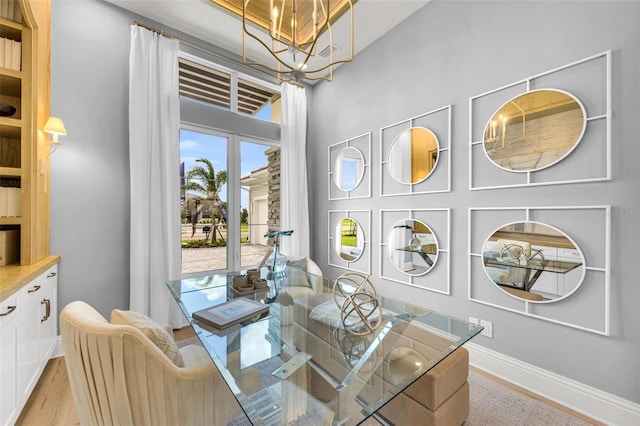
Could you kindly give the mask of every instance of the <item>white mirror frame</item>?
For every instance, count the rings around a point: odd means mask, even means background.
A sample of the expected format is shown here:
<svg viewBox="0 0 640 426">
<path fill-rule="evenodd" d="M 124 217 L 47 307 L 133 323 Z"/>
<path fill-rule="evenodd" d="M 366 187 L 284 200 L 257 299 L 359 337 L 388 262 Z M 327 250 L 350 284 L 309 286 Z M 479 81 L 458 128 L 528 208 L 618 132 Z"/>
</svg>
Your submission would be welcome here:
<svg viewBox="0 0 640 426">
<path fill-rule="evenodd" d="M 468 252 L 469 256 L 468 271 L 468 299 L 474 302 L 530 317 L 605 336 L 610 336 L 610 296 L 611 206 L 554 206 L 550 207 L 487 207 L 469 208 L 468 217 Z M 536 303 L 509 295 L 492 282 L 484 270 L 482 251 L 487 235 L 507 223 L 514 222 L 539 222 L 563 231 L 567 236 L 572 225 L 578 227 L 578 231 L 571 232 L 573 238 L 580 239 L 580 248 L 583 258 L 584 273 L 581 285 L 568 297 L 549 303 Z M 589 229 L 584 229 L 584 236 L 577 235 L 581 229 L 575 222 L 576 216 L 589 223 Z"/>
<path fill-rule="evenodd" d="M 511 293 L 493 280 L 489 273 L 489 268 L 495 268 L 500 262 L 491 263 L 488 267 L 485 263 L 485 248 L 489 245 L 490 238 L 503 228 L 511 225 L 529 223 L 527 224 L 539 225 L 560 234 L 574 246 L 574 250 L 578 253 L 581 265 L 579 266 L 581 273 L 576 285 L 567 293 L 552 299 L 540 300 L 529 300 L 530 303 L 548 304 L 558 302 L 569 297 L 578 290 L 583 283 L 586 271 L 584 254 L 577 243 L 568 235 L 564 231 L 546 223 L 534 221 L 517 221 L 500 225 L 488 235 L 482 248 L 483 264 L 487 278 L 491 280 L 499 288 L 510 296 L 523 301 L 526 299 Z M 524 252 L 518 260 L 519 263 L 523 262 L 528 264 L 532 256 L 543 256 L 539 259 L 553 260 L 552 258 L 557 259 L 558 254 L 553 255 L 548 252 L 553 248 L 552 246 L 541 248 L 542 244 L 536 244 L 531 242 L 522 244 L 522 241 L 506 240 L 497 240 L 497 244 L 502 244 L 508 247 L 520 244 Z M 532 288 L 532 293 L 537 294 L 541 291 L 547 290 L 548 294 L 552 294 L 553 289 L 544 289 L 541 285 L 545 282 L 561 276 L 552 273 L 546 274 L 542 272 L 531 288 Z M 521 268 L 516 271 L 511 270 L 507 273 L 513 277 L 514 275 L 523 278 L 525 270 Z M 511 267 L 508 263 L 500 264 L 506 273 Z M 537 247 L 541 249 L 541 253 L 536 254 Z M 535 275 L 534 270 L 529 273 Z M 572 253 L 572 258 L 577 257 Z M 578 271 L 571 271 L 572 274 Z"/>
<path fill-rule="evenodd" d="M 364 170 L 365 164 L 364 157 L 361 151 L 354 147 L 349 146 L 342 149 L 338 155 L 338 157 L 334 163 L 334 167 L 332 173 L 334 183 L 341 191 L 349 193 L 357 188 L 361 183 L 364 177 Z M 344 163 L 348 161 L 348 159 L 352 160 L 348 162 L 355 164 L 356 172 L 355 180 L 353 187 L 345 188 L 338 183 L 345 176 Z M 345 158 L 346 152 L 352 152 L 355 154 Z M 357 166 L 359 162 L 360 167 Z"/>
<path fill-rule="evenodd" d="M 515 82 L 470 98 L 469 105 L 469 190 L 479 190 L 605 181 L 612 180 L 611 150 L 611 51 L 606 51 Z M 484 136 L 486 125 L 499 107 L 514 97 L 542 89 L 548 89 L 572 93 L 573 98 L 580 99 L 586 112 L 585 127 L 581 139 L 590 138 L 587 144 L 577 143 L 571 151 L 571 155 L 564 156 L 562 161 L 556 162 L 554 167 L 528 171 L 515 171 L 501 168 L 489 159 L 484 148 Z M 573 75 L 575 68 L 588 67 L 598 70 L 577 81 Z M 577 155 L 587 149 L 607 154 L 598 156 L 599 162 L 597 171 L 593 172 L 593 155 Z M 602 95 L 584 91 L 587 86 L 592 92 L 599 88 L 603 91 Z M 549 87 L 549 81 L 557 81 L 553 87 Z M 599 121 L 604 126 L 596 126 Z"/>
<path fill-rule="evenodd" d="M 333 247 L 334 251 L 338 252 L 338 256 L 344 261 L 350 263 L 356 262 L 363 255 L 364 249 L 364 244 L 366 237 L 360 223 L 352 218 L 345 217 L 336 223 L 333 232 Z M 351 221 L 356 226 L 356 245 L 358 242 L 359 237 L 360 239 L 361 247 L 356 246 L 357 252 L 352 252 L 347 255 L 351 258 L 345 258 L 346 253 L 342 252 L 345 246 L 341 244 L 337 244 L 339 240 L 342 244 L 342 233 L 344 230 L 344 221 L 346 220 Z"/>
<path fill-rule="evenodd" d="M 486 143 L 483 143 L 483 150 L 488 160 L 497 167 L 508 172 L 515 173 L 532 173 L 540 171 L 553 166 L 561 162 L 573 152 L 578 146 L 582 140 L 587 124 L 587 116 L 585 108 L 581 101 L 574 95 L 563 90 L 555 89 L 537 89 L 516 96 L 508 100 L 502 105 L 498 109 L 490 118 L 485 126 L 483 142 L 486 141 L 486 135 L 490 128 L 490 124 L 494 123 L 494 117 L 510 103 L 518 106 L 515 101 L 529 95 L 533 95 L 545 92 L 552 92 L 564 95 L 565 97 L 573 100 L 580 110 L 582 119 L 582 124 L 579 134 L 571 147 L 564 152 L 561 157 L 539 167 L 528 169 L 513 169 L 499 164 L 491 157 L 487 151 Z M 520 140 L 524 140 L 526 138 L 529 142 L 536 138 L 529 136 L 528 138 L 526 132 L 524 109 L 520 108 L 523 120 L 522 134 Z M 505 143 L 508 126 L 506 118 L 505 118 L 500 130 L 493 126 L 493 131 L 501 131 L 505 134 L 502 139 L 502 145 Z"/>
<path fill-rule="evenodd" d="M 393 261 L 394 254 L 399 255 L 393 251 L 397 250 L 404 250 L 410 247 L 405 247 L 402 249 L 391 249 L 394 245 L 393 241 L 395 232 L 400 232 L 397 227 L 401 222 L 409 221 L 418 222 L 425 226 L 430 232 L 433 237 L 436 248 L 436 252 L 434 257 L 432 260 L 433 264 L 424 269 L 424 271 L 417 273 L 411 273 L 401 270 L 396 263 L 392 263 L 399 271 L 409 276 L 419 276 L 427 274 L 430 271 L 437 265 L 438 257 L 438 240 L 435 233 L 428 224 L 419 219 L 412 218 L 410 219 L 400 219 L 389 231 L 386 245 L 387 249 L 387 254 Z M 409 240 L 405 234 L 402 245 L 409 245 Z M 414 228 L 411 228 L 413 237 L 417 239 L 416 233 L 412 232 Z M 426 259 L 431 259 L 424 254 L 424 261 L 426 264 Z M 417 255 L 417 251 L 412 252 Z M 418 242 L 422 245 L 421 241 Z"/>
<path fill-rule="evenodd" d="M 356 272 L 367 274 L 371 274 L 371 210 L 328 210 L 328 265 Z M 346 260 L 341 257 L 337 251 L 334 232 L 339 223 L 346 218 L 355 221 L 360 227 L 363 233 L 363 247 L 359 257 L 353 260 Z"/>
<path fill-rule="evenodd" d="M 392 143 L 387 154 L 387 165 L 390 175 L 398 182 L 405 185 L 419 184 L 429 178 L 429 177 L 436 169 L 438 162 L 439 155 L 436 154 L 436 159 L 432 167 L 427 174 L 415 182 L 408 182 L 402 181 L 399 177 L 395 175 L 393 169 L 398 166 L 395 163 L 395 159 L 402 155 L 395 152 L 401 143 L 405 142 L 403 138 L 405 134 L 410 133 L 409 137 L 410 139 L 409 143 L 413 142 L 413 130 L 419 130 L 424 131 L 431 135 L 435 143 L 435 150 L 437 154 L 439 154 L 439 142 L 437 137 L 432 130 L 424 127 L 414 126 L 405 130 L 398 134 Z M 404 170 L 403 163 L 400 168 Z M 429 151 L 424 154 L 428 155 Z M 413 161 L 413 157 L 409 160 Z"/>
<path fill-rule="evenodd" d="M 328 200 L 334 200 L 371 198 L 371 132 L 369 132 L 329 146 L 328 149 Z M 363 158 L 363 172 L 356 186 L 350 190 L 344 190 L 338 187 L 335 181 L 336 169 L 336 161 L 340 154 L 347 148 L 353 148 L 359 151 Z"/>
<path fill-rule="evenodd" d="M 381 209 L 379 213 L 379 236 L 380 240 L 379 257 L 379 274 L 381 278 L 391 281 L 443 294 L 450 295 L 451 286 L 450 281 L 450 208 L 435 208 L 433 209 Z M 388 239 L 392 226 L 399 221 L 408 219 L 418 220 L 429 226 L 438 243 L 438 258 L 428 273 L 420 275 L 409 275 L 398 270 L 392 263 L 388 255 Z"/>
<path fill-rule="evenodd" d="M 451 119 L 452 113 L 451 104 L 380 128 L 380 197 L 403 195 L 438 193 L 451 191 Z M 423 127 L 429 130 L 435 135 L 439 145 L 437 161 L 434 168 L 427 178 L 415 183 L 400 183 L 391 175 L 388 165 L 388 156 L 391 145 L 401 133 L 412 127 Z"/>
</svg>

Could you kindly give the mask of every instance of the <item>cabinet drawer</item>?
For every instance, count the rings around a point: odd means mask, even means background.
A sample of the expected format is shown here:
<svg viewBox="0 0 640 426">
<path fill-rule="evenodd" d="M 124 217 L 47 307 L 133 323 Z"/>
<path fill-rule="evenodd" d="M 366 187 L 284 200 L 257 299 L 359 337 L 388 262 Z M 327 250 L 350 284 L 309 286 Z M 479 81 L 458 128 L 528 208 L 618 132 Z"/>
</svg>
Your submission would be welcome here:
<svg viewBox="0 0 640 426">
<path fill-rule="evenodd" d="M 38 276 L 21 290 L 23 304 L 29 304 L 33 300 L 40 301 L 44 293 L 47 293 L 49 287 L 54 286 L 57 282 L 57 265 L 54 265 L 46 271 Z"/>
</svg>

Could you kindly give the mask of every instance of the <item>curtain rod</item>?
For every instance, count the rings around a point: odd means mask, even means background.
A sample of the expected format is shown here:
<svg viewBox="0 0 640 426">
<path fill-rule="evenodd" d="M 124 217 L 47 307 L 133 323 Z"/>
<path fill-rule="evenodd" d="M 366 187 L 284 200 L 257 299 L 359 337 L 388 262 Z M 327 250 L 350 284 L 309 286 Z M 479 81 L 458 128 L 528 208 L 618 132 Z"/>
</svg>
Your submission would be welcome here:
<svg viewBox="0 0 640 426">
<path fill-rule="evenodd" d="M 224 60 L 229 61 L 246 69 L 247 69 L 259 72 L 273 78 L 274 76 L 266 71 L 248 66 L 242 62 L 235 59 L 214 51 L 205 47 L 199 45 L 190 41 L 156 28 L 150 26 L 142 23 L 138 21 L 133 21 L 133 25 L 139 26 L 144 28 L 148 30 L 170 38 L 175 39 L 184 44 Z"/>
</svg>

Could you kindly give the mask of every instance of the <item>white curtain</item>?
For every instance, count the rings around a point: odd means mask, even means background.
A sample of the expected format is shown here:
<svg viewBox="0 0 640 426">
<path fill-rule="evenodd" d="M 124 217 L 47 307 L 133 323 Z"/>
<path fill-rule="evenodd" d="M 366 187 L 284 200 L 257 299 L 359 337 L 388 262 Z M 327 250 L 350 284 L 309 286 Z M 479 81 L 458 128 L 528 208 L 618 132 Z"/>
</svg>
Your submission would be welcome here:
<svg viewBox="0 0 640 426">
<path fill-rule="evenodd" d="M 147 314 L 159 323 L 179 327 L 187 324 L 165 285 L 165 281 L 179 279 L 181 274 L 179 191 L 179 144 L 178 49 L 178 41 L 137 26 L 131 25 L 129 100 L 129 128 L 131 199 L 130 236 L 130 309 Z"/>
<path fill-rule="evenodd" d="M 280 242 L 281 251 L 285 254 L 291 256 L 310 257 L 310 242 L 309 217 L 306 160 L 306 144 L 307 106 L 305 89 L 288 83 L 284 83 L 282 95 L 281 150 L 280 217 L 280 230 L 295 230 L 290 237 L 281 237 Z"/>
</svg>

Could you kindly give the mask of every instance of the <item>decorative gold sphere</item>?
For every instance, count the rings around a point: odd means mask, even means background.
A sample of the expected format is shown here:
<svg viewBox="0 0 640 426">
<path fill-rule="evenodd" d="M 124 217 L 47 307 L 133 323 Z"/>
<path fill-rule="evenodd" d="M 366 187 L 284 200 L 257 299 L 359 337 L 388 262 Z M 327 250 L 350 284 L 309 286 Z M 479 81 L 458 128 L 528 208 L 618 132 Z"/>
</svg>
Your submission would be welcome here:
<svg viewBox="0 0 640 426">
<path fill-rule="evenodd" d="M 352 272 L 348 272 L 340 276 L 335 280 L 333 290 L 334 301 L 341 310 L 341 319 L 344 329 L 355 335 L 364 335 L 372 333 L 381 323 L 382 317 L 382 310 L 377 298 L 375 287 L 369 280 L 367 275 Z"/>
</svg>

